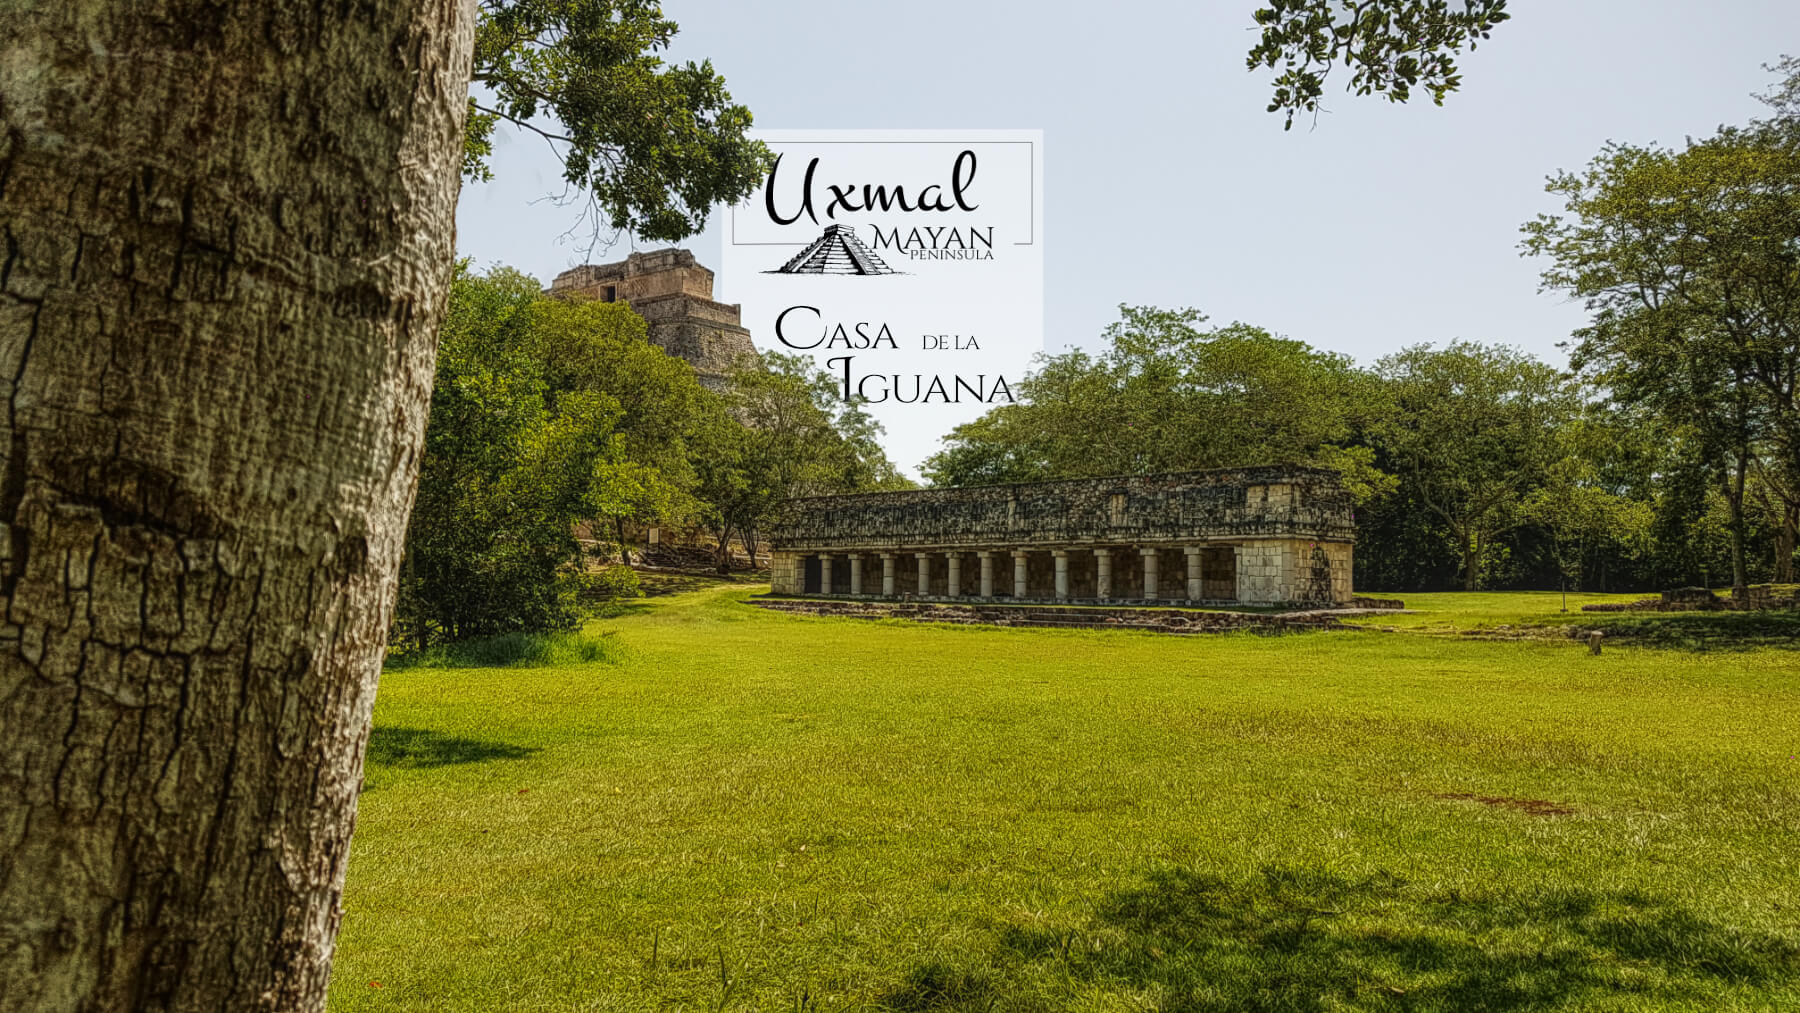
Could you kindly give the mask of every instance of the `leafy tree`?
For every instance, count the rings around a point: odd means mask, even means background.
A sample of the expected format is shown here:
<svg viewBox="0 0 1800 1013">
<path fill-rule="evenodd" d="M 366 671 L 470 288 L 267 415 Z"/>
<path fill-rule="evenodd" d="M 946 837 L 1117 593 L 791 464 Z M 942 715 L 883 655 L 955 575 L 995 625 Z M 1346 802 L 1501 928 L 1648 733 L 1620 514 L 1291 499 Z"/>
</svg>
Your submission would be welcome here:
<svg viewBox="0 0 1800 1013">
<path fill-rule="evenodd" d="M 600 463 L 586 508 L 586 517 L 611 526 L 623 553 L 629 556 L 628 524 L 681 523 L 697 510 L 690 491 L 696 480 L 691 463 L 691 446 L 699 416 L 709 410 L 710 394 L 697 383 L 691 366 L 646 341 L 646 323 L 622 304 L 586 300 L 538 299 L 531 304 L 530 352 L 543 363 L 553 402 L 559 391 L 603 391 L 618 402 L 621 410 L 612 448 Z"/>
<path fill-rule="evenodd" d="M 1472 50 L 1509 16 L 1505 0 L 1464 0 L 1458 10 L 1447 0 L 1270 0 L 1270 6 L 1256 10 L 1253 18 L 1261 30 L 1259 42 L 1248 54 L 1248 68 L 1280 68 L 1268 111 L 1285 113 L 1284 129 L 1290 129 L 1297 113 L 1318 111 L 1326 77 L 1341 65 L 1351 74 L 1346 88 L 1358 95 L 1381 94 L 1393 102 L 1407 102 L 1416 86 L 1424 88 L 1438 105 L 1462 83 L 1454 57 L 1465 48 Z"/>
<path fill-rule="evenodd" d="M 1458 552 L 1464 590 L 1477 590 L 1503 535 L 1532 521 L 1523 507 L 1530 493 L 1547 482 L 1551 468 L 1563 457 L 1557 433 L 1576 417 L 1581 403 L 1571 383 L 1556 370 L 1515 349 L 1457 341 L 1441 349 L 1417 344 L 1380 360 L 1374 369 L 1392 392 L 1394 411 L 1379 429 L 1377 439 L 1405 489 L 1441 521 Z"/>
<path fill-rule="evenodd" d="M 369 720 L 420 462 L 441 320 L 451 285 L 458 169 L 479 170 L 486 128 L 466 132 L 475 20 L 464 3 L 21 0 L 0 17 L 6 100 L 0 104 L 0 221 L 6 224 L 0 287 L 0 350 L 7 387 L 0 508 L 8 549 L 0 563 L 0 601 L 11 618 L 0 678 L 15 688 L 0 704 L 0 784 L 22 804 L 0 817 L 9 850 L 0 888 L 0 967 L 8 968 L 7 1001 L 21 1008 L 311 1010 L 323 1004 Z M 649 4 L 520 10 L 511 35 L 492 30 L 506 7 L 486 7 L 482 64 L 499 102 L 489 114 L 533 118 L 526 91 L 542 90 L 574 152 L 570 177 L 595 188 L 601 218 L 664 239 L 692 230 L 707 204 L 751 192 L 756 154 L 710 69 L 658 74 L 641 57 L 674 27 L 612 32 L 601 21 L 642 26 Z M 533 459 L 559 461 L 547 430 Z M 115 680 L 130 693 L 95 692 L 95 679 Z"/>
<path fill-rule="evenodd" d="M 1710 463 L 1730 513 L 1734 588 L 1741 594 L 1747 582 L 1745 495 L 1753 463 L 1769 448 L 1788 488 L 1800 475 L 1800 199 L 1800 106 L 1800 64 L 1790 59 L 1779 65 L 1787 80 L 1766 98 L 1776 115 L 1741 128 L 1728 126 L 1679 150 L 1611 143 L 1581 172 L 1553 176 L 1547 189 L 1565 198 L 1565 215 L 1544 215 L 1525 226 L 1524 251 L 1549 258 L 1544 287 L 1583 297 L 1593 315 L 1592 324 L 1577 333 L 1576 366 L 1590 371 L 1625 404 L 1647 406 L 1668 425 L 1690 427 L 1696 448 Z"/>
<path fill-rule="evenodd" d="M 763 352 L 760 363 L 743 365 L 731 375 L 723 412 L 712 419 L 698 446 L 695 467 L 700 477 L 696 491 L 707 524 L 719 546 L 719 569 L 727 570 L 729 539 L 739 537 L 754 555 L 759 531 L 766 529 L 788 498 L 911 487 L 911 483 L 897 472 L 877 441 L 881 428 L 855 404 L 844 404 L 836 394 L 836 381 L 805 357 Z"/>
<path fill-rule="evenodd" d="M 1777 462 L 1759 457 L 1754 462 L 1749 500 L 1768 517 L 1775 532 L 1772 548 L 1772 577 L 1776 582 L 1791 583 L 1795 581 L 1796 552 L 1800 552 L 1800 489 L 1793 484 L 1793 476 Z"/>
<path fill-rule="evenodd" d="M 596 504 L 636 493 L 636 487 L 614 492 L 611 482 L 645 469 L 630 458 L 622 401 L 543 354 L 546 348 L 599 344 L 598 335 L 622 329 L 629 336 L 634 315 L 619 305 L 552 306 L 527 276 L 503 269 L 486 277 L 458 276 L 445 322 L 418 494 L 411 519 L 396 625 L 414 644 L 523 630 L 568 629 L 578 620 L 583 559 L 573 531 Z M 635 339 L 647 349 L 642 321 L 636 321 Z"/>
<path fill-rule="evenodd" d="M 0 351 L 9 412 L 0 413 L 0 516 L 9 549 L 0 565 L 0 605 L 10 618 L 0 662 L 0 784 L 6 872 L 0 878 L 0 1005 L 37 1011 L 119 1009 L 314 1010 L 323 1003 L 361 765 L 423 435 L 438 329 L 448 291 L 473 26 L 458 3 L 373 0 L 352 4 L 15 0 L 0 15 L 1 74 Z"/>
<path fill-rule="evenodd" d="M 828 466 L 832 471 L 830 483 L 845 491 L 888 491 L 916 488 L 915 483 L 904 476 L 887 456 L 880 442 L 885 428 L 869 414 L 860 399 L 845 401 L 833 398 L 830 408 L 837 410 L 833 428 L 837 437 Z"/>
<path fill-rule="evenodd" d="M 1556 429 L 1552 435 L 1559 442 L 1544 473 L 1544 481 L 1525 495 L 1521 507 L 1523 515 L 1549 534 L 1554 560 L 1564 588 L 1584 589 L 1584 564 L 1597 545 L 1619 545 L 1629 557 L 1638 558 L 1647 550 L 1653 510 L 1610 463 L 1620 455 L 1632 453 L 1630 434 L 1617 426 L 1601 405 L 1589 406 L 1583 415 Z"/>
<path fill-rule="evenodd" d="M 998 405 L 970 422 L 958 426 L 943 439 L 944 448 L 926 460 L 922 469 L 925 478 L 932 486 L 947 487 L 1000 484 L 1039 480 L 1055 473 L 1040 441 L 1029 438 L 1033 432 L 1029 421 L 1034 413 L 1029 402 Z"/>
<path fill-rule="evenodd" d="M 557 152 L 572 190 L 588 198 L 596 227 L 603 217 L 613 231 L 628 231 L 648 239 L 680 239 L 701 229 L 713 204 L 735 202 L 758 186 L 771 160 L 765 146 L 744 136 L 753 119 L 746 108 L 735 103 L 709 62 L 667 66 L 657 54 L 667 48 L 678 28 L 653 0 L 479 0 L 472 81 L 479 87 L 469 100 L 463 172 L 472 179 L 487 179 L 493 129 L 502 121 L 543 137 Z"/>
<path fill-rule="evenodd" d="M 926 473 L 934 482 L 1006 481 L 1230 467 L 1281 461 L 1306 462 L 1337 468 L 1363 502 L 1392 483 L 1373 466 L 1373 451 L 1354 442 L 1357 431 L 1376 415 L 1379 390 L 1346 359 L 1244 324 L 1202 330 L 1205 318 L 1196 311 L 1121 306 L 1121 318 L 1103 332 L 1108 347 L 1097 356 L 1079 349 L 1045 359 L 1018 387 L 1019 403 L 998 408 L 952 432 L 944 450 L 927 462 Z"/>
</svg>

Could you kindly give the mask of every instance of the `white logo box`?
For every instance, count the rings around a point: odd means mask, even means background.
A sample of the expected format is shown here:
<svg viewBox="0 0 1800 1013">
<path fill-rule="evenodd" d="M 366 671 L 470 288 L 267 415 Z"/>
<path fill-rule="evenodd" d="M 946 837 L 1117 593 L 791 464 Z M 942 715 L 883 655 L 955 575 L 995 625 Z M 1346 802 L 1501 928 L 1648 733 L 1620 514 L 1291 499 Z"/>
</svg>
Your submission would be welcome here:
<svg viewBox="0 0 1800 1013">
<path fill-rule="evenodd" d="M 1010 399 L 1011 390 L 1043 349 L 1043 138 L 1040 130 L 767 130 L 754 132 L 780 160 L 767 182 L 748 201 L 727 209 L 718 297 L 742 305 L 742 319 L 760 349 L 808 356 L 838 379 L 839 393 L 867 398 L 869 412 L 887 427 L 890 455 L 909 470 L 936 449 L 940 435 Z"/>
</svg>

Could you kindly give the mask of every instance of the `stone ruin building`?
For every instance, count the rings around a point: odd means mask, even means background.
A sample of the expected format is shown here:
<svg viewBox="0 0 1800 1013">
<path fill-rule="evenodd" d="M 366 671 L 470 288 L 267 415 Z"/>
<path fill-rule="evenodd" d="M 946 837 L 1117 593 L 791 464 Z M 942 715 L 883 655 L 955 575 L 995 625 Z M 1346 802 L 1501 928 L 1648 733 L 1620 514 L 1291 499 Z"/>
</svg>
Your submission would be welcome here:
<svg viewBox="0 0 1800 1013">
<path fill-rule="evenodd" d="M 740 305 L 713 301 L 713 272 L 699 264 L 691 252 L 681 248 L 630 254 L 624 261 L 575 267 L 556 276 L 548 292 L 553 296 L 590 298 L 608 302 L 623 301 L 648 322 L 648 340 L 692 365 L 700 382 L 714 389 L 723 388 L 726 376 L 740 358 L 756 354 L 749 331 L 741 325 Z"/>
<path fill-rule="evenodd" d="M 849 597 L 1283 606 L 1349 604 L 1354 530 L 1350 498 L 1332 471 L 1291 465 L 1224 470 L 808 498 L 790 501 L 770 536 L 773 593 Z"/>
</svg>

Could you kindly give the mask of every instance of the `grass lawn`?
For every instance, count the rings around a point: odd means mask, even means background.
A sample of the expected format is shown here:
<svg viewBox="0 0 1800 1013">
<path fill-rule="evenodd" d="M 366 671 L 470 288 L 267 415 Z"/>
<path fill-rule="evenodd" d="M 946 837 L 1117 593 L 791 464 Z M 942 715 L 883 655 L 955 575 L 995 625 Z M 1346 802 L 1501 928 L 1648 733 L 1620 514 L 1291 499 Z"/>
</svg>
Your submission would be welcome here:
<svg viewBox="0 0 1800 1013">
<path fill-rule="evenodd" d="M 539 666 L 394 669 L 383 675 L 329 1007 L 334 1011 L 667 1010 L 1487 1010 L 1800 1009 L 1800 653 L 1772 646 L 1700 651 L 1610 644 L 1598 658 L 1568 639 L 1479 640 L 1441 633 L 1560 617 L 1553 595 L 1405 595 L 1419 614 L 1373 621 L 1410 630 L 1199 636 L 954 627 L 774 614 L 743 605 L 753 586 L 686 590 L 593 625 L 602 646 L 548 652 Z"/>
</svg>

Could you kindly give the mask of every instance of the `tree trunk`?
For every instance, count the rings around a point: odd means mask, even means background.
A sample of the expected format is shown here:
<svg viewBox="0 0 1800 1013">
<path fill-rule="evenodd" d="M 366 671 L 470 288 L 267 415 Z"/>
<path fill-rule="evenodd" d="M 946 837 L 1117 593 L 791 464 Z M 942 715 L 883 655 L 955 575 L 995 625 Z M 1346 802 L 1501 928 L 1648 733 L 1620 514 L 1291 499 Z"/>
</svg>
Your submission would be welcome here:
<svg viewBox="0 0 1800 1013">
<path fill-rule="evenodd" d="M 1775 540 L 1774 580 L 1779 583 L 1792 583 L 1794 579 L 1794 553 L 1800 545 L 1800 502 L 1784 502 L 1782 508 L 1782 521 Z"/>
<path fill-rule="evenodd" d="M 0 444 L 0 855 L 0 1011 L 315 1010 L 323 1006 L 368 727 L 415 480 L 451 263 L 474 10 L 467 0 L 254 3 L 249 0 L 11 0 L 0 28 L 0 382 L 6 393 Z"/>
<path fill-rule="evenodd" d="M 1481 547 L 1478 536 L 1472 532 L 1466 532 L 1462 539 L 1462 558 L 1464 577 L 1463 590 L 1472 592 L 1479 589 L 1479 574 Z"/>
<path fill-rule="evenodd" d="M 619 545 L 622 564 L 626 566 L 631 566 L 631 557 L 627 543 L 624 521 L 622 517 L 615 517 L 615 529 Z"/>
<path fill-rule="evenodd" d="M 1748 595 L 1748 583 L 1746 553 L 1746 522 L 1744 506 L 1748 455 L 1748 448 L 1740 447 L 1736 455 L 1735 464 L 1725 476 L 1723 492 L 1728 503 L 1728 522 L 1731 562 L 1733 574 L 1732 599 L 1742 602 Z"/>
<path fill-rule="evenodd" d="M 729 541 L 733 528 L 729 525 L 719 528 L 716 547 L 716 571 L 722 575 L 728 575 L 730 571 L 729 566 Z"/>
</svg>

